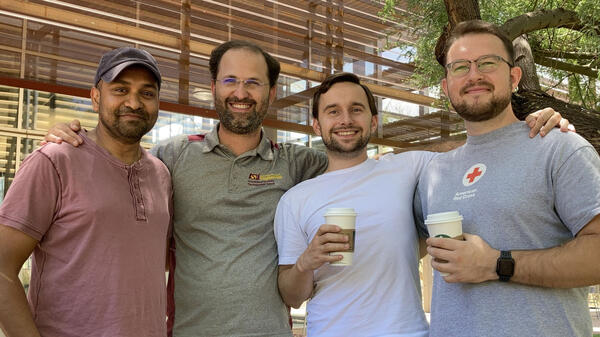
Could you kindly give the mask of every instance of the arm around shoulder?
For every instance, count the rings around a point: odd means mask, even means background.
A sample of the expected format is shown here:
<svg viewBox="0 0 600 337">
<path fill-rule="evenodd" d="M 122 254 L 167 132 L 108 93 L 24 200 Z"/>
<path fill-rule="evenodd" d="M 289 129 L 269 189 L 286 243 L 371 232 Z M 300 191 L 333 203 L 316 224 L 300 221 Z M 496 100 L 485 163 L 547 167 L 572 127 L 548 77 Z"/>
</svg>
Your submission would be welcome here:
<svg viewBox="0 0 600 337">
<path fill-rule="evenodd" d="M 297 183 L 309 179 L 313 178 L 321 174 L 326 170 L 328 163 L 327 155 L 322 151 L 300 145 L 290 144 L 283 144 L 291 147 L 289 148 L 293 153 L 295 165 L 295 171 Z"/>
</svg>

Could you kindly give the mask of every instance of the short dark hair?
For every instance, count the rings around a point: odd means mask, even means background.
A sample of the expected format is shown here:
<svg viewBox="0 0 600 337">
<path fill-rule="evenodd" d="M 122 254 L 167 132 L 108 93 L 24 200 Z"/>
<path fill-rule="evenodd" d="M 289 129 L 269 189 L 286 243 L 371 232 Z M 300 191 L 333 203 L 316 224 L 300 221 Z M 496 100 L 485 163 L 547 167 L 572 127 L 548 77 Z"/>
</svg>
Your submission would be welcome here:
<svg viewBox="0 0 600 337">
<path fill-rule="evenodd" d="M 220 62 L 224 54 L 231 49 L 247 49 L 263 56 L 267 65 L 268 71 L 268 75 L 270 87 L 276 86 L 280 70 L 280 65 L 277 60 L 257 45 L 249 41 L 237 40 L 233 40 L 221 44 L 212 50 L 209 61 L 209 68 L 213 82 L 216 81 Z"/>
<path fill-rule="evenodd" d="M 361 83 L 359 78 L 355 74 L 344 72 L 328 76 L 320 85 L 315 93 L 314 92 L 312 107 L 312 112 L 313 118 L 318 119 L 318 108 L 321 95 L 327 92 L 334 84 L 342 82 L 347 82 L 354 83 L 362 87 L 365 92 L 372 115 L 377 115 L 378 113 L 377 108 L 373 94 L 367 86 Z"/>
<path fill-rule="evenodd" d="M 447 60 L 447 53 L 454 42 L 465 35 L 472 34 L 489 34 L 498 37 L 502 42 L 508 55 L 510 64 L 514 64 L 514 50 L 512 42 L 504 30 L 498 26 L 494 24 L 480 20 L 469 20 L 458 23 L 452 30 L 445 40 L 445 46 L 442 53 L 437 58 L 438 63 L 445 68 Z M 444 39 L 444 34 L 441 35 L 439 39 Z"/>
</svg>

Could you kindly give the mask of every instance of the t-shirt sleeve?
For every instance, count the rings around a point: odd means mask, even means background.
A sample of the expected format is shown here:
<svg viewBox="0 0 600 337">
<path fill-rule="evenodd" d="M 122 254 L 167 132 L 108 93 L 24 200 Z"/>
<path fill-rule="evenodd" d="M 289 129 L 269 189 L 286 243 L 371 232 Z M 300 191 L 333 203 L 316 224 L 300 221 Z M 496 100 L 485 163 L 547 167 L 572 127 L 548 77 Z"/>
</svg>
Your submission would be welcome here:
<svg viewBox="0 0 600 337">
<path fill-rule="evenodd" d="M 576 149 L 558 168 L 553 176 L 555 199 L 555 206 L 558 213 L 563 222 L 568 228 L 575 235 L 600 212 L 600 159 L 597 153 L 590 145 Z"/>
<path fill-rule="evenodd" d="M 307 240 L 307 236 L 301 228 L 299 222 L 300 220 L 298 216 L 294 215 L 288 203 L 283 199 L 281 199 L 276 210 L 274 222 L 274 231 L 278 249 L 279 259 L 279 265 L 291 265 L 295 264 L 300 255 L 305 251 L 308 246 Z"/>
<path fill-rule="evenodd" d="M 39 241 L 41 240 L 52 224 L 60 207 L 61 195 L 61 179 L 55 167 L 49 158 L 40 151 L 35 151 L 24 160 L 9 188 L 0 208 L 0 223 L 18 230 Z"/>
</svg>

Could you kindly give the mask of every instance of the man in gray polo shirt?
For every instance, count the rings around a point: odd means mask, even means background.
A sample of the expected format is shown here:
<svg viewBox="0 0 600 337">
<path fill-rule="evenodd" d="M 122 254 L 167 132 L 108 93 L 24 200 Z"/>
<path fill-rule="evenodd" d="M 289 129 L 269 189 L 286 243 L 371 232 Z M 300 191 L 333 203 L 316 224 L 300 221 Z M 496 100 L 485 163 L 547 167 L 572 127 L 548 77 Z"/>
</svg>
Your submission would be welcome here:
<svg viewBox="0 0 600 337">
<path fill-rule="evenodd" d="M 291 336 L 287 310 L 277 290 L 277 250 L 273 232 L 273 222 L 275 207 L 282 194 L 296 184 L 322 172 L 326 165 L 326 155 L 306 147 L 289 144 L 275 144 L 265 137 L 260 127 L 270 105 L 275 97 L 279 63 L 271 56 L 252 44 L 240 41 L 231 41 L 217 47 L 211 54 L 210 67 L 212 78 L 212 91 L 220 122 L 208 135 L 180 136 L 156 147 L 152 150 L 171 170 L 174 187 L 175 212 L 174 221 L 175 270 L 173 274 L 175 312 L 174 318 L 174 336 L 212 335 L 217 336 Z"/>
</svg>

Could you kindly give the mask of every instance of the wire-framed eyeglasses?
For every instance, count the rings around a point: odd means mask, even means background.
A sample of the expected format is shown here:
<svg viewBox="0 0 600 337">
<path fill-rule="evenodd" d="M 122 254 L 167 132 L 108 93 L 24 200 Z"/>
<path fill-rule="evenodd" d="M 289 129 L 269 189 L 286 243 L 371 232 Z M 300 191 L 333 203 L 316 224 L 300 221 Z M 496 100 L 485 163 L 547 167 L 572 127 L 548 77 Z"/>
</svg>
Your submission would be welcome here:
<svg viewBox="0 0 600 337">
<path fill-rule="evenodd" d="M 511 68 L 515 66 L 500 56 L 496 55 L 484 55 L 474 60 L 457 60 L 447 64 L 446 67 L 448 74 L 453 77 L 459 77 L 464 76 L 470 72 L 471 67 L 471 63 L 475 63 L 478 71 L 481 73 L 489 73 L 494 71 L 498 69 L 500 63 L 505 62 Z"/>
<path fill-rule="evenodd" d="M 265 85 L 265 84 L 258 80 L 254 79 L 249 79 L 243 80 L 238 78 L 230 77 L 225 77 L 225 78 L 218 80 L 224 87 L 229 88 L 237 88 L 240 82 L 241 84 L 242 82 L 244 89 L 249 90 L 257 89 Z"/>
</svg>

